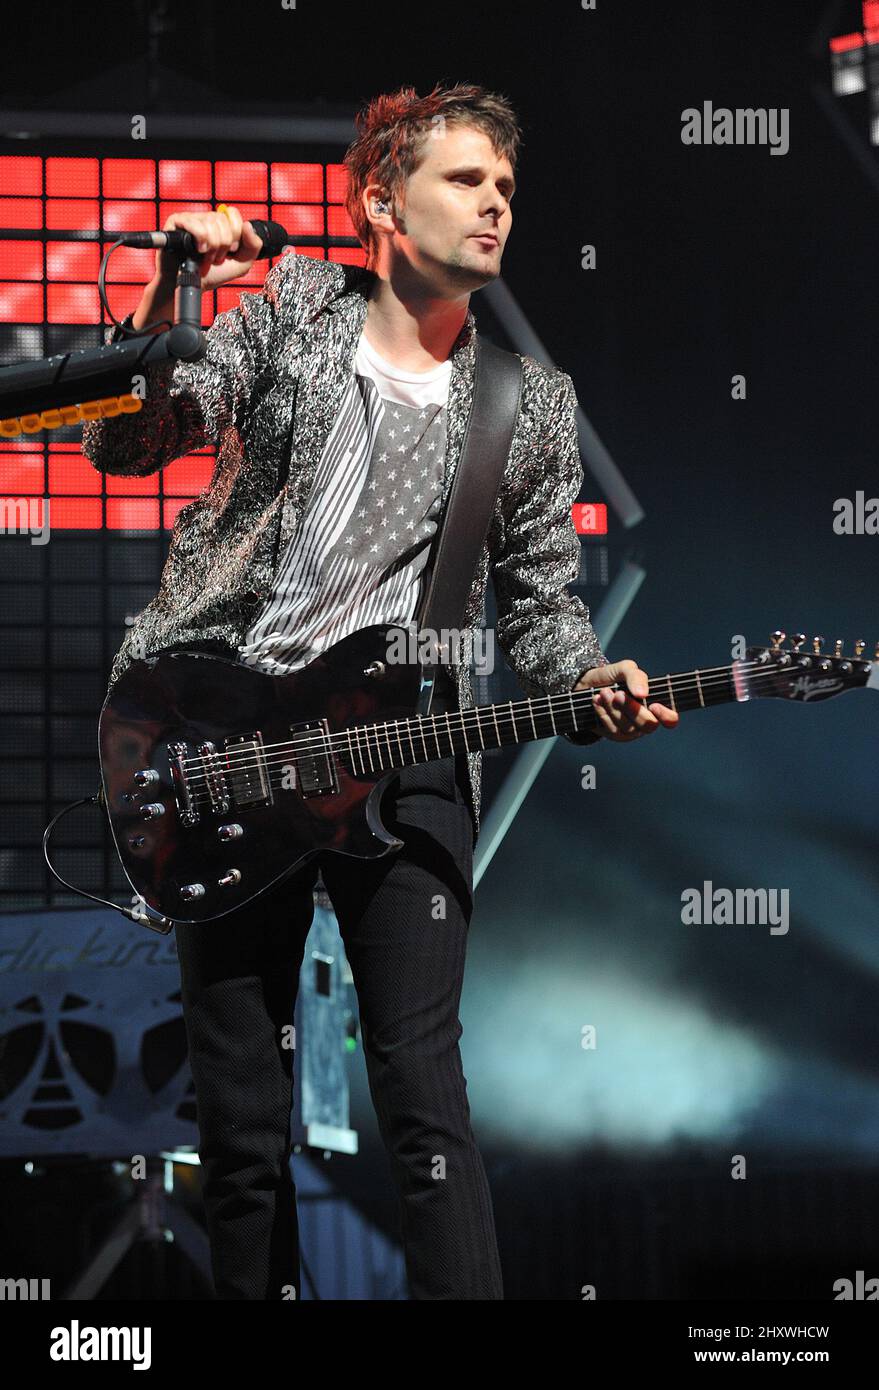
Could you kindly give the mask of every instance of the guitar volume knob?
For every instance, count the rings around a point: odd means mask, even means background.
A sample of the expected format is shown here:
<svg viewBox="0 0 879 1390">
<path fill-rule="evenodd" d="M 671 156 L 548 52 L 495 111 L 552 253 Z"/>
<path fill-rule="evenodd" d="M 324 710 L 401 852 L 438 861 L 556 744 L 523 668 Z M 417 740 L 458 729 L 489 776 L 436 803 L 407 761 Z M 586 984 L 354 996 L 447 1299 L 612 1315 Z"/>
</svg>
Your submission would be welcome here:
<svg viewBox="0 0 879 1390">
<path fill-rule="evenodd" d="M 186 884 L 180 888 L 180 897 L 185 901 L 190 901 L 204 896 L 206 891 L 204 885 L 199 883 Z"/>
<path fill-rule="evenodd" d="M 144 820 L 149 821 L 157 818 L 164 814 L 166 809 L 163 803 L 148 803 L 141 808 L 141 815 Z"/>
<path fill-rule="evenodd" d="M 159 774 L 156 769 L 150 768 L 140 770 L 135 773 L 133 779 L 135 783 L 138 787 L 144 787 L 159 781 Z"/>
<path fill-rule="evenodd" d="M 221 841 L 227 841 L 239 838 L 243 835 L 243 827 L 237 823 L 223 824 L 217 829 L 218 836 Z"/>
</svg>

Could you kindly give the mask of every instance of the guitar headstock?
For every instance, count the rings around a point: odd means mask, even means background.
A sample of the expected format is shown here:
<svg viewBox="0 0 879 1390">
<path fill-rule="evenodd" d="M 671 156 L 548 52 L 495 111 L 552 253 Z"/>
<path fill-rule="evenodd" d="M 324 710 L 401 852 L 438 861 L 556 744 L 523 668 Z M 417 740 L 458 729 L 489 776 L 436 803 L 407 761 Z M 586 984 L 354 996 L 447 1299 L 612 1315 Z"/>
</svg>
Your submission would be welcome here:
<svg viewBox="0 0 879 1390">
<path fill-rule="evenodd" d="M 867 643 L 858 639 L 850 656 L 844 653 L 842 640 L 836 640 L 831 651 L 824 651 L 824 637 L 815 636 L 806 650 L 801 650 L 808 639 L 801 633 L 793 635 L 789 649 L 784 646 L 787 635 L 781 631 L 772 633 L 772 645 L 767 647 L 748 647 L 745 661 L 735 663 L 737 679 L 741 679 L 749 698 L 769 697 L 789 699 L 812 703 L 831 698 L 848 690 L 866 687 L 879 688 L 879 642 L 871 660 L 862 656 Z"/>
</svg>

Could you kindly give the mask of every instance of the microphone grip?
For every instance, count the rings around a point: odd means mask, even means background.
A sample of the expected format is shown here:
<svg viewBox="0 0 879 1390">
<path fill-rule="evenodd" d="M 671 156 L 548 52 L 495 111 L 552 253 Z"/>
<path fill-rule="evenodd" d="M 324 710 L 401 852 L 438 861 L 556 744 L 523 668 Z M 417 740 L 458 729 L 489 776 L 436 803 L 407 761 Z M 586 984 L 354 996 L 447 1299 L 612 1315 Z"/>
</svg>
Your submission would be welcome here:
<svg viewBox="0 0 879 1390">
<path fill-rule="evenodd" d="M 197 267 L 193 269 L 182 267 L 177 276 L 177 310 L 176 314 L 177 324 L 191 326 L 200 332 L 201 328 L 202 287 L 200 274 Z"/>
</svg>

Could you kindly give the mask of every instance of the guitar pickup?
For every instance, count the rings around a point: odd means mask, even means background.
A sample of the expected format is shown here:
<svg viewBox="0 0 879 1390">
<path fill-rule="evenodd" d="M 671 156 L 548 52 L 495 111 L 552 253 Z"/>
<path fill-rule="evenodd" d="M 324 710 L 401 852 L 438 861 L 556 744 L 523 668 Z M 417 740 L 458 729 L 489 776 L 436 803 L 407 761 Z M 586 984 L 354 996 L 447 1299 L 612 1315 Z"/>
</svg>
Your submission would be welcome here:
<svg viewBox="0 0 879 1390">
<path fill-rule="evenodd" d="M 287 766 L 292 770 L 287 773 L 288 781 L 282 780 L 282 786 L 293 785 L 304 798 L 338 793 L 339 787 L 335 763 L 329 752 L 330 740 L 325 720 L 290 725 L 295 753 Z"/>
<path fill-rule="evenodd" d="M 225 776 L 234 804 L 240 808 L 272 804 L 273 800 L 262 736 L 259 731 L 225 740 Z"/>
</svg>

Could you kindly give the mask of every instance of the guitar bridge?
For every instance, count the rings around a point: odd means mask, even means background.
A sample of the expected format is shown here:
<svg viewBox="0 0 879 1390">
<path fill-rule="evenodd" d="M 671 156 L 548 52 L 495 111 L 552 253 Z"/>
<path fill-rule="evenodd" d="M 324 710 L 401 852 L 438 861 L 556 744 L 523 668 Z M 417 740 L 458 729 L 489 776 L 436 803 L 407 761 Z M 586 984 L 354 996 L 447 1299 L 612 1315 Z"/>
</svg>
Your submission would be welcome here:
<svg viewBox="0 0 879 1390">
<path fill-rule="evenodd" d="M 207 741 L 198 745 L 197 750 L 201 758 L 205 785 L 206 785 L 212 812 L 219 814 L 226 814 L 230 808 L 231 803 L 225 774 L 220 761 L 220 756 L 213 742 Z"/>
<path fill-rule="evenodd" d="M 172 783 L 180 821 L 185 827 L 193 827 L 199 822 L 199 816 L 197 802 L 187 772 L 187 744 L 183 742 L 176 742 L 167 745 Z"/>
<path fill-rule="evenodd" d="M 273 800 L 262 736 L 260 731 L 225 740 L 226 765 L 225 770 L 227 783 L 234 803 L 239 809 L 262 805 L 271 805 Z"/>
</svg>

